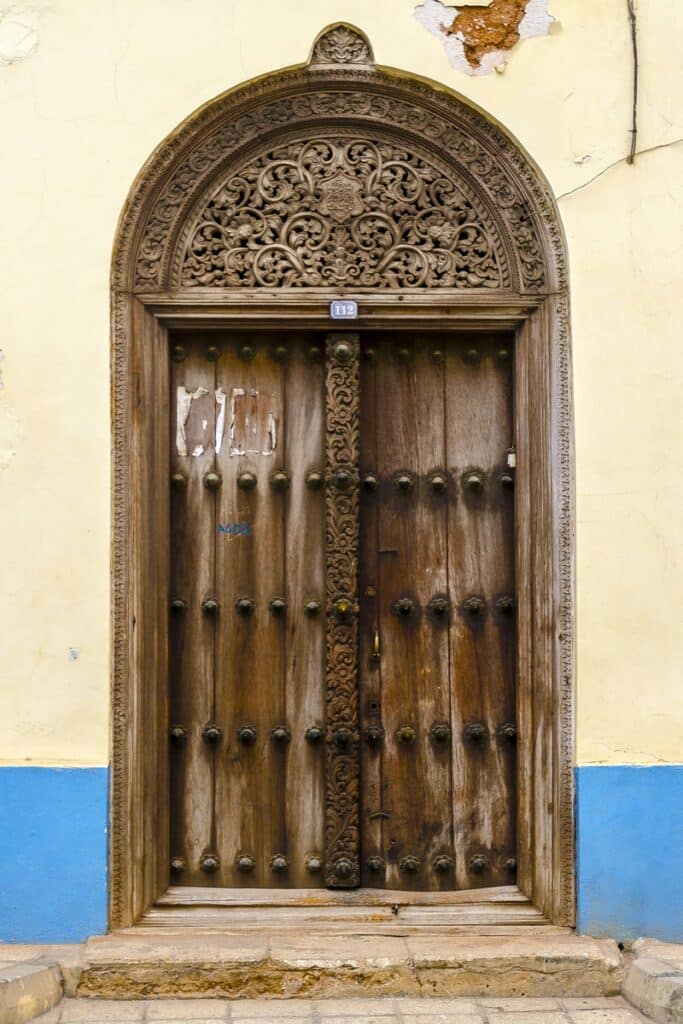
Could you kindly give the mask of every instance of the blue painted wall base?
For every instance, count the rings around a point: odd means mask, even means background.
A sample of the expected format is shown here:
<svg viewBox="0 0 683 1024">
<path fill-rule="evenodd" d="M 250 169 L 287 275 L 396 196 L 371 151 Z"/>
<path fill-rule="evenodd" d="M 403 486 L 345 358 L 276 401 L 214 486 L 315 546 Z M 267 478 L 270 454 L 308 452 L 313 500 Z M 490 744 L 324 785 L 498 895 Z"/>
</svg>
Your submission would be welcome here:
<svg viewBox="0 0 683 1024">
<path fill-rule="evenodd" d="M 79 942 L 91 935 L 105 933 L 107 926 L 107 864 L 108 768 L 92 768 L 0 767 L 0 941 L 19 942 Z"/>
<path fill-rule="evenodd" d="M 683 942 L 683 765 L 660 765 L 651 767 L 625 766 L 586 766 L 577 768 L 577 842 L 578 928 L 587 934 L 625 940 L 643 936 Z"/>
<path fill-rule="evenodd" d="M 0 767 L 0 941 L 29 942 L 76 942 L 107 930 L 107 869 L 108 769 L 67 769 L 28 767 Z M 583 933 L 628 940 L 642 935 L 683 942 L 683 765 L 646 767 L 624 766 L 585 766 L 577 769 L 577 854 L 578 926 Z"/>
</svg>

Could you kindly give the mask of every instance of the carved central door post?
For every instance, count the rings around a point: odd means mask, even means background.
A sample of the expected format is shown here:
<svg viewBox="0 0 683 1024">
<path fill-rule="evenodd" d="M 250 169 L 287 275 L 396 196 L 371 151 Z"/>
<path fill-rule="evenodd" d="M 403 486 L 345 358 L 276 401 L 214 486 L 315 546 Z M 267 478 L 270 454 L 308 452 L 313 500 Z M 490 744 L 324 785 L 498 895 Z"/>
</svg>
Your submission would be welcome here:
<svg viewBox="0 0 683 1024">
<path fill-rule="evenodd" d="M 355 334 L 331 334 L 326 340 L 326 520 L 325 525 L 327 614 L 326 621 L 326 884 L 331 887 L 354 887 L 360 884 L 360 801 L 359 782 L 360 766 L 358 698 L 358 593 L 360 408 L 359 395 L 359 336 Z"/>
</svg>

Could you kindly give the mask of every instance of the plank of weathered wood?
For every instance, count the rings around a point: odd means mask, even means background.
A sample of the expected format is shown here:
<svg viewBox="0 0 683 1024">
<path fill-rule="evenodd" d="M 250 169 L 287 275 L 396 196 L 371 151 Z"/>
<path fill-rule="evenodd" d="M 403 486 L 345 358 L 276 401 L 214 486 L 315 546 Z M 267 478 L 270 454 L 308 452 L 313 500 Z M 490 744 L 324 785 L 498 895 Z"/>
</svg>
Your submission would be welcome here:
<svg viewBox="0 0 683 1024">
<path fill-rule="evenodd" d="M 361 878 L 365 886 L 381 885 L 385 877 L 383 836 L 384 818 L 382 775 L 382 752 L 384 740 L 382 717 L 382 685 L 378 548 L 377 431 L 376 361 L 378 352 L 371 336 L 365 339 L 361 347 L 360 382 L 360 449 L 359 580 L 360 608 L 359 637 L 359 706 L 361 730 Z"/>
<path fill-rule="evenodd" d="M 191 337 L 177 337 L 172 343 L 185 349 L 183 359 L 171 362 L 171 474 L 176 477 L 171 494 L 171 515 L 172 529 L 169 626 L 171 691 L 170 728 L 185 730 L 170 743 L 171 801 L 171 859 L 184 858 L 186 869 L 173 872 L 173 878 L 187 885 L 205 885 L 207 877 L 201 866 L 202 857 L 211 851 L 213 807 L 213 750 L 203 737 L 202 730 L 213 718 L 214 623 L 201 606 L 214 592 L 214 493 L 204 484 L 205 475 L 214 469 L 214 363 L 206 357 L 203 344 Z"/>
<path fill-rule="evenodd" d="M 449 721 L 449 662 L 447 624 L 428 613 L 429 601 L 447 593 L 446 494 L 436 494 L 430 486 L 430 474 L 444 468 L 444 370 L 420 340 L 378 340 L 376 401 L 378 410 L 377 468 L 380 479 L 378 545 L 382 688 L 382 713 L 386 734 L 383 755 L 384 850 L 387 863 L 386 885 L 392 888 L 428 889 L 453 888 L 452 868 L 441 874 L 433 867 L 437 855 L 452 857 L 452 833 L 450 743 L 435 743 L 430 735 L 433 725 Z M 398 610 L 400 601 L 412 602 L 412 611 L 404 615 Z M 405 743 L 405 730 L 412 730 L 413 738 Z"/>
<path fill-rule="evenodd" d="M 268 340 L 245 336 L 224 342 L 216 373 L 217 394 L 227 410 L 216 464 L 223 480 L 218 495 L 216 530 L 216 591 L 221 607 L 216 638 L 216 714 L 224 730 L 224 740 L 219 749 L 216 764 L 216 834 L 221 863 L 219 884 L 250 887 L 286 883 L 287 875 L 272 872 L 272 857 L 286 854 L 283 810 L 286 745 L 273 742 L 272 729 L 284 725 L 284 656 L 285 616 L 273 614 L 269 602 L 284 595 L 284 494 L 272 486 L 273 473 L 287 468 L 281 430 L 284 416 L 284 366 L 273 358 Z M 252 870 L 240 870 L 236 863 L 240 856 L 254 858 Z M 239 729 L 254 729 L 254 741 L 237 738 Z M 246 488 L 238 482 L 242 474 L 253 474 L 253 486 Z M 241 613 L 236 606 L 240 599 L 254 603 Z M 245 352 L 243 345 L 250 345 L 254 354 Z"/>
<path fill-rule="evenodd" d="M 214 434 L 215 420 L 215 363 L 206 357 L 204 344 L 191 337 L 175 336 L 173 346 L 182 346 L 185 358 L 171 362 L 171 473 L 176 476 L 171 499 L 172 546 L 169 602 L 182 602 L 182 606 L 170 609 L 169 622 L 171 693 L 171 727 L 186 731 L 170 743 L 171 859 L 184 858 L 187 868 L 172 875 L 185 884 L 206 884 L 207 876 L 201 868 L 201 858 L 213 848 L 213 776 L 214 748 L 201 736 L 204 726 L 212 721 L 214 713 L 214 617 L 205 613 L 202 602 L 214 596 L 215 493 L 204 484 L 206 475 L 215 470 Z"/>
<path fill-rule="evenodd" d="M 285 639 L 285 719 L 292 736 L 287 749 L 284 801 L 287 855 L 289 860 L 288 884 L 300 887 L 323 886 L 324 831 L 324 745 L 306 738 L 308 729 L 324 728 L 324 485 L 310 486 L 306 478 L 309 473 L 324 474 L 324 405 L 322 348 L 317 358 L 311 358 L 307 341 L 300 337 L 290 340 L 286 376 L 286 404 L 283 430 L 291 483 L 285 499 L 285 549 L 287 592 Z M 310 602 L 318 605 L 317 613 Z"/>
<path fill-rule="evenodd" d="M 514 497 L 516 527 L 515 534 L 515 564 L 520 576 L 517 589 L 517 640 L 516 695 L 518 734 L 517 747 L 517 829 L 519 862 L 517 881 L 525 893 L 531 895 L 537 857 L 531 854 L 534 848 L 535 772 L 534 755 L 534 716 L 540 679 L 536 679 L 534 687 L 533 598 L 534 579 L 532 570 L 534 538 L 532 534 L 533 510 L 531 490 L 532 480 L 532 452 L 538 449 L 527 426 L 530 422 L 533 387 L 532 382 L 533 371 L 531 366 L 533 339 L 527 322 L 514 339 L 515 415 L 515 436 L 516 458 Z"/>
<path fill-rule="evenodd" d="M 145 801 L 146 833 L 155 839 L 153 850 L 149 850 L 146 858 L 148 895 L 154 900 L 167 887 L 169 876 L 170 822 L 169 731 L 170 697 L 169 674 L 169 631 L 170 515 L 159 515 L 152 543 L 154 552 L 152 600 L 156 603 L 152 629 L 154 637 L 153 663 L 150 667 L 150 684 L 151 698 L 148 702 L 151 719 L 149 733 L 152 741 L 144 747 L 147 761 L 146 776 L 150 781 L 153 797 Z M 156 319 L 151 333 L 152 364 L 150 377 L 153 382 L 153 405 L 163 423 L 170 428 L 170 375 L 168 371 L 169 334 Z M 161 509 L 170 511 L 170 456 L 167 432 L 152 425 L 150 431 L 151 486 Z"/>
<path fill-rule="evenodd" d="M 361 888 L 352 890 L 286 889 L 260 888 L 247 891 L 243 889 L 206 887 L 189 889 L 181 886 L 171 886 L 157 902 L 158 906 L 185 906 L 214 904 L 224 906 L 295 906 L 302 905 L 308 907 L 341 906 L 442 906 L 472 904 L 529 904 L 528 896 L 522 894 L 516 884 L 496 887 L 447 892 L 394 890 L 374 888 Z"/>
<path fill-rule="evenodd" d="M 448 461 L 457 493 L 449 508 L 449 588 L 454 607 L 451 629 L 451 661 L 454 681 L 452 710 L 455 829 L 458 887 L 488 886 L 509 880 L 515 851 L 515 739 L 504 736 L 500 727 L 515 722 L 514 670 L 515 610 L 504 611 L 499 603 L 502 598 L 514 598 L 513 508 L 511 491 L 502 486 L 500 478 L 506 468 L 506 453 L 512 442 L 511 374 L 509 346 L 504 337 L 476 337 L 454 341 L 447 346 L 447 407 Z M 473 598 L 484 600 L 478 612 L 466 604 Z M 483 730 L 479 737 L 472 733 L 472 727 Z"/>
</svg>

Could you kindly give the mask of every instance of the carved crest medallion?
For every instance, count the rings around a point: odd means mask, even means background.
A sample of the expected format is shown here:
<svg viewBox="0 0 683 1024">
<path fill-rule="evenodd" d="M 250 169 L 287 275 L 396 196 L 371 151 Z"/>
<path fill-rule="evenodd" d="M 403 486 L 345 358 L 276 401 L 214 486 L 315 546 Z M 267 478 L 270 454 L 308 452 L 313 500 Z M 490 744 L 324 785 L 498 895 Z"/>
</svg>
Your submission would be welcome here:
<svg viewBox="0 0 683 1024">
<path fill-rule="evenodd" d="M 363 212 L 363 205 L 360 198 L 361 187 L 358 181 L 339 171 L 333 176 L 323 181 L 319 187 L 321 198 L 318 208 L 320 213 L 342 223 L 350 218 Z"/>
</svg>

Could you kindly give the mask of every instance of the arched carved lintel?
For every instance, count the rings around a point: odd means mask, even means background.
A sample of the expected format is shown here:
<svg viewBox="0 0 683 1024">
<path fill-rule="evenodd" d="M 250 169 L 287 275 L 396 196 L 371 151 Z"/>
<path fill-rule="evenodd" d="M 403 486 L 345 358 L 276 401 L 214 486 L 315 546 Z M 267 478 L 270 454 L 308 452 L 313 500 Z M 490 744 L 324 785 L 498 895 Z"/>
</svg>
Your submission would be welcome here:
<svg viewBox="0 0 683 1024">
<path fill-rule="evenodd" d="M 140 174 L 122 215 L 113 262 L 113 285 L 126 291 L 151 292 L 179 286 L 176 243 L 200 217 L 210 182 L 216 190 L 238 177 L 242 168 L 265 162 L 284 132 L 319 141 L 326 132 L 344 129 L 347 136 L 370 145 L 381 135 L 388 146 L 417 153 L 423 165 L 435 166 L 449 189 L 463 192 L 476 214 L 476 266 L 472 273 L 462 250 L 446 274 L 434 270 L 450 263 L 439 241 L 459 226 L 441 195 L 418 202 L 403 202 L 396 245 L 404 246 L 403 231 L 413 238 L 394 255 L 400 263 L 413 260 L 413 272 L 384 279 L 370 273 L 368 287 L 424 287 L 493 288 L 545 293 L 566 287 L 566 265 L 562 235 L 552 196 L 529 160 L 507 135 L 461 98 L 393 70 L 375 68 L 368 39 L 351 25 L 337 24 L 324 31 L 315 42 L 309 64 L 235 88 L 199 110 L 159 147 Z M 334 190 L 338 202 L 353 202 L 354 183 L 347 162 L 330 185 L 330 177 L 312 183 L 308 209 L 317 219 L 316 231 L 331 232 L 336 226 L 328 198 Z M 480 274 L 478 242 L 505 254 L 497 275 Z M 306 273 L 283 272 L 276 287 L 318 285 L 315 255 Z M 377 268 L 386 255 L 383 232 L 367 231 L 364 247 Z M 374 212 L 385 213 L 386 181 L 383 196 L 366 188 L 356 201 L 368 200 Z M 238 245 L 248 263 L 262 246 L 254 236 Z M 228 240 L 240 225 L 229 225 L 230 209 L 220 210 Z M 215 244 L 209 261 L 214 269 L 222 257 Z M 318 236 L 306 240 L 309 249 L 320 241 Z M 276 244 L 264 232 L 260 237 L 268 245 Z M 417 234 L 408 222 L 419 220 Z M 236 202 L 233 221 L 241 208 Z"/>
</svg>

